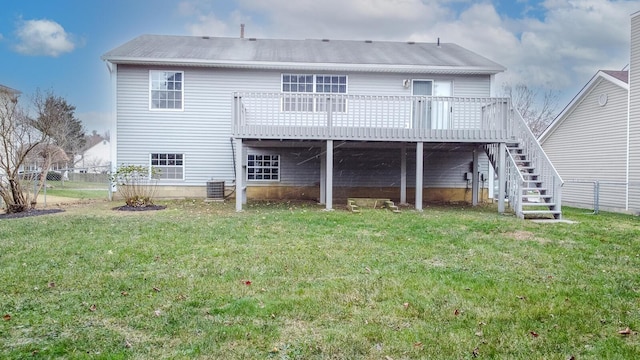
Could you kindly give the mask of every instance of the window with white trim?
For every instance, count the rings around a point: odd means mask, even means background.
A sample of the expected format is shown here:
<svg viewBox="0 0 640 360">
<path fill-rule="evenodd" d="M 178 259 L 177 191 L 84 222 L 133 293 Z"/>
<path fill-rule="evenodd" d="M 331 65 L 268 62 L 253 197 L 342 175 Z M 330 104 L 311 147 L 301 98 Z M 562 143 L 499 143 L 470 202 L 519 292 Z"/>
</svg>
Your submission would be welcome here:
<svg viewBox="0 0 640 360">
<path fill-rule="evenodd" d="M 161 180 L 184 180 L 184 155 L 179 153 L 152 153 L 150 156 L 150 164 L 156 173 L 155 176 Z"/>
<path fill-rule="evenodd" d="M 183 110 L 183 98 L 184 94 L 183 90 L 184 80 L 184 73 L 181 71 L 164 71 L 150 70 L 149 74 L 150 90 L 150 109 L 155 110 Z"/>
<path fill-rule="evenodd" d="M 247 161 L 247 181 L 280 181 L 280 166 L 279 155 L 270 155 L 248 154 Z"/>
<path fill-rule="evenodd" d="M 323 75 L 301 74 L 282 74 L 282 92 L 288 95 L 284 97 L 282 111 L 327 111 L 327 105 L 328 101 L 332 101 L 331 108 L 333 112 L 346 112 L 346 99 L 343 97 L 331 97 L 331 99 L 309 96 L 304 94 L 347 94 L 347 75 Z"/>
</svg>

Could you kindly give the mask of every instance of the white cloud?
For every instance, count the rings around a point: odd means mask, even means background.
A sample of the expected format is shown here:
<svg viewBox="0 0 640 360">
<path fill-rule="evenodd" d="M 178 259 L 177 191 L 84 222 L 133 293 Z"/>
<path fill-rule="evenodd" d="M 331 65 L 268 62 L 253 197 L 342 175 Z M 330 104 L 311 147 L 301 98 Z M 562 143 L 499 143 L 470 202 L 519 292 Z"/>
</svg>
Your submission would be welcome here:
<svg viewBox="0 0 640 360">
<path fill-rule="evenodd" d="M 599 69 L 621 69 L 628 63 L 630 15 L 640 8 L 640 0 L 549 0 L 535 3 L 524 0 L 517 0 L 523 10 L 517 14 L 507 15 L 496 10 L 496 0 L 477 3 L 465 0 L 238 0 L 235 11 L 229 15 L 213 12 L 213 2 L 205 0 L 186 0 L 181 3 L 181 14 L 195 17 L 188 30 L 193 34 L 204 34 L 222 36 L 238 36 L 240 23 L 247 23 L 247 37 L 358 39 L 435 42 L 438 37 L 444 42 L 453 42 L 491 59 L 507 67 L 508 71 L 498 77 L 496 81 L 523 82 L 530 86 L 556 89 L 562 92 L 562 98 L 571 98 Z"/>
<path fill-rule="evenodd" d="M 40 55 L 56 57 L 64 53 L 74 51 L 75 45 L 71 35 L 67 33 L 61 25 L 54 21 L 43 19 L 41 20 L 31 20 L 21 21 L 16 31 L 19 42 L 14 49 L 18 52 L 27 55 Z"/>
</svg>

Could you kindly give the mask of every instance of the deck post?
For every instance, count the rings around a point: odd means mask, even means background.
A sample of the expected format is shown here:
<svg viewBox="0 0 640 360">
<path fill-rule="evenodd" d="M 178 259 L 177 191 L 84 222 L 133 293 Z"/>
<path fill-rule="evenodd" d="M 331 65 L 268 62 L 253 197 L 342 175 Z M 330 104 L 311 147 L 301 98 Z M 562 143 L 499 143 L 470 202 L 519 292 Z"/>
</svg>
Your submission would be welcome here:
<svg viewBox="0 0 640 360">
<path fill-rule="evenodd" d="M 407 188 L 407 173 L 406 164 L 407 166 L 406 159 L 407 155 L 406 150 L 406 145 L 404 142 L 401 146 L 401 173 L 400 196 L 400 204 L 405 205 L 407 202 L 406 192 Z"/>
<path fill-rule="evenodd" d="M 424 161 L 423 157 L 424 143 L 422 142 L 417 142 L 416 147 L 416 174 L 415 197 L 415 207 L 417 211 L 422 211 L 423 191 L 423 175 Z"/>
<path fill-rule="evenodd" d="M 333 150 L 334 152 L 333 144 L 333 140 L 326 140 L 326 162 L 325 166 L 326 170 L 326 185 L 325 183 L 326 191 L 326 199 L 325 203 L 326 205 L 325 210 L 329 211 L 333 210 L 332 207 L 333 193 L 332 195 L 333 179 Z"/>
<path fill-rule="evenodd" d="M 477 207 L 479 200 L 479 182 L 480 178 L 479 169 L 479 148 L 477 147 L 473 149 L 472 172 L 472 205 Z"/>
<path fill-rule="evenodd" d="M 243 181 L 244 177 L 243 164 L 243 149 L 242 138 L 236 138 L 235 141 L 236 152 L 235 153 L 236 158 L 235 164 L 236 168 L 235 170 L 236 176 L 235 180 L 236 192 L 236 211 L 241 213 L 243 206 L 242 206 L 246 201 L 246 188 Z"/>
<path fill-rule="evenodd" d="M 498 195 L 498 212 L 502 214 L 505 212 L 505 206 L 506 184 L 506 147 L 506 143 L 500 143 L 498 153 Z"/>
<path fill-rule="evenodd" d="M 319 203 L 322 204 L 326 204 L 326 157 L 321 155 L 320 158 L 320 196 Z M 326 144 L 323 144 L 321 150 L 321 154 L 326 152 Z"/>
</svg>

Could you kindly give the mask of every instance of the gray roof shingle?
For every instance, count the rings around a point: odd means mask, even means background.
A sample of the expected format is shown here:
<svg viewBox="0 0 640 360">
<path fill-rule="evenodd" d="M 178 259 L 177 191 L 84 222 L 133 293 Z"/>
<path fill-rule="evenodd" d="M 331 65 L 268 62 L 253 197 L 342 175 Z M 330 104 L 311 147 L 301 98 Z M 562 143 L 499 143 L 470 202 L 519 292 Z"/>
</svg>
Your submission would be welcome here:
<svg viewBox="0 0 640 360">
<path fill-rule="evenodd" d="M 268 68 L 349 69 L 353 71 L 386 71 L 390 72 L 411 71 L 444 73 L 493 74 L 504 71 L 504 67 L 486 58 L 452 43 L 436 43 L 336 40 L 287 40 L 182 36 L 142 35 L 104 54 L 101 59 L 118 64 L 145 64 Z"/>
<path fill-rule="evenodd" d="M 628 84 L 628 80 L 629 76 L 628 75 L 628 71 L 603 70 L 601 71 L 611 76 Z"/>
</svg>

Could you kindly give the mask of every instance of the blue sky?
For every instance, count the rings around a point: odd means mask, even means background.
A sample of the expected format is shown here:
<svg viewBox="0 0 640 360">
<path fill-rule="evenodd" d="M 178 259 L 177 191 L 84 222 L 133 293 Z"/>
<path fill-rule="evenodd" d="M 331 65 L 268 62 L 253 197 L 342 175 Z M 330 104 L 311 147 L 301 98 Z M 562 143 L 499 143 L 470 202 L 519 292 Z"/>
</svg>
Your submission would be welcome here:
<svg viewBox="0 0 640 360">
<path fill-rule="evenodd" d="M 640 9 L 640 1 L 570 0 L 548 0 L 544 1 L 510 0 L 477 1 L 459 0 L 119 0 L 28 0 L 2 2 L 0 15 L 0 84 L 21 90 L 25 101 L 38 89 L 51 90 L 77 108 L 76 112 L 88 131 L 106 132 L 110 107 L 108 70 L 100 58 L 103 53 L 141 34 L 207 35 L 212 36 L 239 36 L 239 23 L 245 23 L 247 36 L 262 38 L 311 38 L 432 41 L 454 42 L 506 66 L 508 70 L 497 78 L 497 83 L 526 83 L 535 88 L 557 90 L 560 95 L 560 107 L 564 106 L 599 69 L 621 70 L 628 62 L 629 16 Z"/>
</svg>

